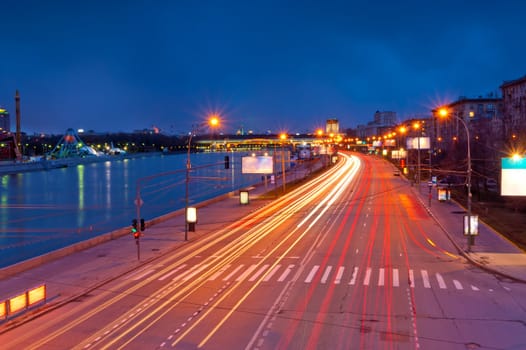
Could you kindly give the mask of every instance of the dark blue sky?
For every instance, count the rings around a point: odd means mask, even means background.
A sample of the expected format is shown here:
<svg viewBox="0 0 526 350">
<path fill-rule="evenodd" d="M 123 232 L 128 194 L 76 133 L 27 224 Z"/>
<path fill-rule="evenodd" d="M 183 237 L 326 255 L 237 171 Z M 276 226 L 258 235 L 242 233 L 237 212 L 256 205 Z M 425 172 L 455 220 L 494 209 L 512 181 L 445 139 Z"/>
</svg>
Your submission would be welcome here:
<svg viewBox="0 0 526 350">
<path fill-rule="evenodd" d="M 157 126 L 166 133 L 185 133 L 212 111 L 222 113 L 224 132 L 232 132 L 242 126 L 246 130 L 304 132 L 323 126 L 327 118 L 338 118 L 341 126 L 354 128 L 371 120 L 376 109 L 396 111 L 400 119 L 427 112 L 438 104 L 455 100 L 459 96 L 475 97 L 498 91 L 503 81 L 525 76 L 526 33 L 523 25 L 526 1 L 329 1 L 245 1 L 174 0 L 170 1 L 18 1 L 1 1 L 1 19 L 0 104 L 11 112 L 14 127 L 14 92 L 21 91 L 22 131 L 63 133 L 68 127 L 101 131 L 129 131 Z"/>
</svg>

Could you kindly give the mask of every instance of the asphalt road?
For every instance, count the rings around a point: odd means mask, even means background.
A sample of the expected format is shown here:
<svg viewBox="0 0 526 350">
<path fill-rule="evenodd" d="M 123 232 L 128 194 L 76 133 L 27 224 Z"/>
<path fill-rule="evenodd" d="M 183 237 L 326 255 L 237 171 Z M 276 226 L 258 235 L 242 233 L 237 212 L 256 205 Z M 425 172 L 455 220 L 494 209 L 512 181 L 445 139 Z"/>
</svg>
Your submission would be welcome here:
<svg viewBox="0 0 526 350">
<path fill-rule="evenodd" d="M 215 231 L 98 288 L 90 293 L 2 335 L 2 348 L 11 349 L 394 349 L 526 349 L 526 286 L 508 284 L 468 263 L 456 254 L 455 248 L 437 224 L 425 211 L 406 181 L 394 176 L 392 165 L 373 157 L 355 155 L 346 157 L 320 177 L 247 215 L 242 222 L 223 222 Z"/>
</svg>

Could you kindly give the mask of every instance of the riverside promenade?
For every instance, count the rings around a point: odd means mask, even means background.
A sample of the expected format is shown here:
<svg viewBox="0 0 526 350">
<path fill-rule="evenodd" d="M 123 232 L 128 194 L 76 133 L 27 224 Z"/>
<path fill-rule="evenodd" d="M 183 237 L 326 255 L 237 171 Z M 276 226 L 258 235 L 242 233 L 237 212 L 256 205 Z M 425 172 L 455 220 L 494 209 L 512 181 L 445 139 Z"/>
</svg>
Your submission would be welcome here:
<svg viewBox="0 0 526 350">
<path fill-rule="evenodd" d="M 126 273 L 140 270 L 142 266 L 189 243 L 184 240 L 184 209 L 149 222 L 140 242 L 140 261 L 137 255 L 137 246 L 129 228 L 110 233 L 102 237 L 69 247 L 53 254 L 48 254 L 32 261 L 19 264 L 0 270 L 0 299 L 5 299 L 45 282 L 47 291 L 47 303 L 40 307 L 36 307 L 14 317 L 0 320 L 0 334 L 21 323 L 51 309 L 56 308 L 89 292 Z M 468 253 L 467 240 L 462 233 L 462 213 L 465 209 L 455 202 L 438 202 L 434 197 L 429 207 L 427 183 L 420 188 L 407 186 L 441 227 L 461 255 L 471 263 L 502 278 L 519 283 L 526 283 L 526 254 L 512 243 L 483 223 L 479 223 L 479 235 Z M 250 188 L 250 200 L 248 204 L 240 204 L 238 192 L 232 193 L 201 203 L 198 207 L 199 222 L 196 226 L 196 231 L 187 233 L 190 242 L 219 229 L 230 223 L 243 219 L 273 200 L 264 194 L 275 188 L 275 186 L 260 184 Z M 399 180 L 408 183 L 402 176 Z M 277 187 L 281 186 L 278 179 Z"/>
</svg>

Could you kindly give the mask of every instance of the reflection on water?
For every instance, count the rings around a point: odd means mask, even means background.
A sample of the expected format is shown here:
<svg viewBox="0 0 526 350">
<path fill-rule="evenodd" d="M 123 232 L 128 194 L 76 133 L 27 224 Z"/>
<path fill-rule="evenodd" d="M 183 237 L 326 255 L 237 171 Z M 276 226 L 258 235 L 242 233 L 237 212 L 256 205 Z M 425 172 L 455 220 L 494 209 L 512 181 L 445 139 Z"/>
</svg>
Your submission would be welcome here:
<svg viewBox="0 0 526 350">
<path fill-rule="evenodd" d="M 128 225 L 135 216 L 135 199 L 138 179 L 141 179 L 141 198 L 144 204 L 141 208 L 141 216 L 147 220 L 184 207 L 186 154 L 179 155 L 157 155 L 95 163 L 88 163 L 72 167 L 1 176 L 0 189 L 0 267 L 6 266 Z M 229 154 L 232 164 L 230 169 L 224 169 L 224 153 L 210 153 L 206 154 L 191 154 L 192 165 L 189 198 L 191 204 L 258 182 L 261 178 L 256 175 L 241 175 L 241 154 Z"/>
</svg>

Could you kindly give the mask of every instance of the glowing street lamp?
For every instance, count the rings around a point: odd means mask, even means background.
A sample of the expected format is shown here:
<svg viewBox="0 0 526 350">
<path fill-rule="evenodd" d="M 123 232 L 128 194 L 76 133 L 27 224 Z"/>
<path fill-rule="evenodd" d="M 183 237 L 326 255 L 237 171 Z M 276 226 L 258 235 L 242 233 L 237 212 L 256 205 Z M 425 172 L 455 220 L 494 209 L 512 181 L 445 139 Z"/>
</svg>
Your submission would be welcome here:
<svg viewBox="0 0 526 350">
<path fill-rule="evenodd" d="M 471 249 L 471 247 L 474 243 L 474 236 L 472 233 L 472 228 L 471 215 L 472 217 L 471 208 L 472 204 L 471 183 L 471 175 L 472 171 L 471 162 L 470 139 L 470 134 L 469 129 L 465 121 L 457 115 L 453 114 L 452 116 L 461 122 L 466 132 L 467 142 L 467 187 L 468 191 L 467 198 L 467 231 L 468 253 Z M 448 109 L 444 108 L 440 108 L 438 112 L 440 117 L 445 118 L 450 115 Z"/>
<path fill-rule="evenodd" d="M 286 183 L 285 164 L 285 159 L 284 144 L 283 144 L 287 139 L 287 134 L 285 133 L 281 133 L 279 136 L 279 137 L 281 141 L 281 148 L 282 152 L 281 156 L 282 166 L 282 183 L 283 191 L 285 194 L 286 187 Z"/>
<path fill-rule="evenodd" d="M 191 213 L 192 214 L 189 210 L 189 187 L 190 177 L 191 163 L 190 159 L 191 143 L 192 138 L 195 133 L 204 128 L 208 126 L 211 127 L 215 127 L 219 126 L 220 121 L 218 115 L 214 114 L 209 117 L 208 120 L 199 124 L 192 126 L 192 130 L 190 134 L 188 139 L 187 150 L 186 175 L 185 182 L 185 241 L 189 240 L 188 239 L 188 231 L 190 223 L 196 223 L 189 217 Z"/>
<path fill-rule="evenodd" d="M 419 133 L 417 133 L 418 141 L 417 165 L 417 184 L 420 185 L 421 179 L 421 158 L 420 151 L 421 147 L 420 142 L 421 136 L 421 132 Z M 418 131 L 420 128 L 420 123 L 418 122 L 414 122 L 413 125 L 413 129 Z M 418 186 L 419 190 L 420 192 L 420 186 Z"/>
</svg>

